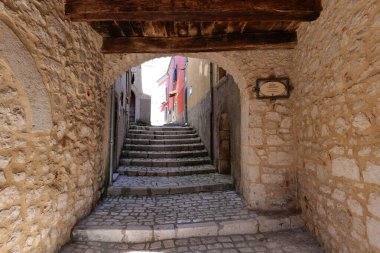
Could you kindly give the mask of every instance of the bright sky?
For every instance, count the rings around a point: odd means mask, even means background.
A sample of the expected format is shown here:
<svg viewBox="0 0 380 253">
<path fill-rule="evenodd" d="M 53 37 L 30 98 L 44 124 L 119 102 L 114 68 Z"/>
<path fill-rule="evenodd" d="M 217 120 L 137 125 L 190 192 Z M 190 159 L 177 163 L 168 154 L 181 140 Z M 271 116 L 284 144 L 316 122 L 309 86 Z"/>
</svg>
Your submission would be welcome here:
<svg viewBox="0 0 380 253">
<path fill-rule="evenodd" d="M 158 58 L 147 62 L 142 65 L 142 82 L 143 92 L 146 94 L 151 95 L 151 125 L 162 125 L 166 122 L 164 121 L 165 117 L 164 113 L 161 109 L 162 97 L 162 90 L 159 89 L 157 81 L 167 72 L 168 66 L 170 62 L 171 57 L 167 57 L 163 58 Z"/>
<path fill-rule="evenodd" d="M 152 91 L 154 91 L 157 86 L 157 80 L 161 78 L 167 71 L 169 63 L 171 58 L 169 57 L 163 57 L 165 58 L 160 58 L 154 59 L 143 64 L 142 65 L 142 81 L 143 91 L 145 94 L 152 95 Z"/>
</svg>

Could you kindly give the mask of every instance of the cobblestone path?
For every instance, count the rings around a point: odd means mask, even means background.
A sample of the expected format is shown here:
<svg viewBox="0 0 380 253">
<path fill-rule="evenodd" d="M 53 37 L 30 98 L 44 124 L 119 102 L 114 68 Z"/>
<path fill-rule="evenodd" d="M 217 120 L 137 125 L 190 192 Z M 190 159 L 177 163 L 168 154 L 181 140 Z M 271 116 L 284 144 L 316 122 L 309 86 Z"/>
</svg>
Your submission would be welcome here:
<svg viewBox="0 0 380 253">
<path fill-rule="evenodd" d="M 92 213 L 77 224 L 72 233 L 72 242 L 66 245 L 61 252 L 101 253 L 106 252 L 153 252 L 157 253 L 170 252 L 213 252 L 230 253 L 237 252 L 306 253 L 323 252 L 316 242 L 304 228 L 304 224 L 299 213 L 258 213 L 247 208 L 244 202 L 236 192 L 232 190 L 232 182 L 230 176 L 217 174 L 208 157 L 204 146 L 193 129 L 188 127 L 133 127 L 127 138 L 119 169 L 120 174 L 108 191 L 109 196 L 99 203 Z"/>
</svg>

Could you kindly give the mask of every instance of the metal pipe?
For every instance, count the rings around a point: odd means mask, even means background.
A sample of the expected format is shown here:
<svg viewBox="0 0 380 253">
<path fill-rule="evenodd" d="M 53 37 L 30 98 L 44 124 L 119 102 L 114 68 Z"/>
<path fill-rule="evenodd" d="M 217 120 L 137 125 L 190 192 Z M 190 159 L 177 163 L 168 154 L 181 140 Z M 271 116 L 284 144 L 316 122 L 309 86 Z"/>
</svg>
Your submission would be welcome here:
<svg viewBox="0 0 380 253">
<path fill-rule="evenodd" d="M 210 101 L 211 105 L 210 112 L 210 157 L 213 165 L 214 163 L 214 131 L 213 127 L 214 109 L 214 96 L 213 91 L 214 75 L 213 77 L 214 70 L 213 72 L 214 64 L 212 63 L 210 63 Z"/>
<path fill-rule="evenodd" d="M 114 90 L 114 84 L 112 84 L 110 88 L 110 117 L 109 144 L 109 185 L 112 186 L 113 184 L 113 175 L 114 157 L 114 138 L 115 118 L 115 106 L 114 99 L 115 101 Z"/>
</svg>

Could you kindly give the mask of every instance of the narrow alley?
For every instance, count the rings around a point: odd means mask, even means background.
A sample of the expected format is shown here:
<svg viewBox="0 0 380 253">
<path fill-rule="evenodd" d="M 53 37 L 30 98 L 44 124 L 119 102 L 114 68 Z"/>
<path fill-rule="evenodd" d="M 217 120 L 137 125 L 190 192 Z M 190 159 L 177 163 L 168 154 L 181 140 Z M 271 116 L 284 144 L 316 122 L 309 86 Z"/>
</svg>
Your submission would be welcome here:
<svg viewBox="0 0 380 253">
<path fill-rule="evenodd" d="M 380 253 L 380 0 L 154 0 L 0 0 L 0 253 L 158 253 L 177 252 L 196 253 Z"/>
</svg>

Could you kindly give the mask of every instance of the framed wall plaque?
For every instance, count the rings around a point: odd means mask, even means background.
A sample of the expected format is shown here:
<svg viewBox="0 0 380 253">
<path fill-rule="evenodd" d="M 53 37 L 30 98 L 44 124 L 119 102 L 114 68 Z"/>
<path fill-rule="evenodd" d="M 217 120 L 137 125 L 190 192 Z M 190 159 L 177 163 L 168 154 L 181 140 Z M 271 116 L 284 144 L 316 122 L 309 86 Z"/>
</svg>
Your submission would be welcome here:
<svg viewBox="0 0 380 253">
<path fill-rule="evenodd" d="M 284 98 L 289 98 L 292 88 L 289 83 L 289 78 L 264 78 L 260 79 L 257 79 L 256 86 L 254 90 L 256 93 L 256 97 L 259 99 L 270 99 L 272 100 Z"/>
</svg>

